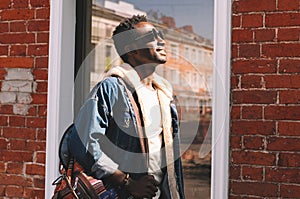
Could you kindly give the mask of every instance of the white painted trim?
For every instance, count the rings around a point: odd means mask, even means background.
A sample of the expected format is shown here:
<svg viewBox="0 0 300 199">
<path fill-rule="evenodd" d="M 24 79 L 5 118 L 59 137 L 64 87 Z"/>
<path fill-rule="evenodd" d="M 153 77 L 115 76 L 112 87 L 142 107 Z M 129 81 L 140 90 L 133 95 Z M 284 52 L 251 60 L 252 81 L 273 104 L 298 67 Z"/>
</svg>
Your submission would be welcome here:
<svg viewBox="0 0 300 199">
<path fill-rule="evenodd" d="M 231 47 L 231 0 L 215 0 L 214 17 L 214 57 L 214 83 L 213 92 L 212 137 L 212 163 L 211 186 L 211 199 L 224 199 L 228 198 L 228 183 L 229 171 L 228 167 L 229 163 L 229 122 L 230 114 L 229 116 L 230 104 L 230 69 Z"/>
<path fill-rule="evenodd" d="M 75 0 L 50 0 L 51 9 L 50 18 L 50 34 L 49 57 L 48 97 L 47 130 L 46 167 L 45 198 L 51 198 L 54 188 L 51 184 L 54 179 L 58 176 L 58 146 L 61 133 L 72 121 L 73 115 L 73 100 L 72 96 L 73 90 L 73 85 L 75 33 Z M 213 108 L 212 142 L 214 143 L 212 151 L 212 166 L 211 189 L 211 198 L 216 199 L 223 199 L 228 197 L 228 191 L 229 137 L 229 114 L 230 76 L 230 48 L 231 42 L 230 38 L 231 22 L 231 0 L 215 0 L 215 5 L 214 14 L 215 18 L 214 27 L 215 33 L 214 37 L 215 49 L 214 61 L 215 67 L 214 75 Z"/>
<path fill-rule="evenodd" d="M 54 187 L 51 183 L 59 176 L 58 169 L 58 148 L 61 135 L 64 129 L 71 124 L 73 117 L 73 88 L 74 60 L 75 38 L 75 0 L 50 0 L 50 25 L 49 48 L 49 53 L 48 84 L 47 119 L 46 156 L 46 168 L 45 191 L 45 198 L 52 198 Z"/>
</svg>

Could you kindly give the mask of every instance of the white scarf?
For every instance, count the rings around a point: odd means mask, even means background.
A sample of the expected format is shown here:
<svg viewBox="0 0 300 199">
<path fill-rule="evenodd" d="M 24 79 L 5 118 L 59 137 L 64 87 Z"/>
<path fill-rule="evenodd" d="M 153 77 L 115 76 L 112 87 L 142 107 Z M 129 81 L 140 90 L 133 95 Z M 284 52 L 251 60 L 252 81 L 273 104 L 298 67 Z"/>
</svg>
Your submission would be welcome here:
<svg viewBox="0 0 300 199">
<path fill-rule="evenodd" d="M 176 188 L 176 182 L 174 166 L 173 140 L 172 129 L 172 121 L 170 107 L 170 103 L 172 100 L 172 88 L 169 82 L 160 76 L 153 72 L 153 85 L 158 91 L 158 100 L 159 100 L 162 119 L 163 134 L 166 151 L 167 164 L 168 176 L 168 181 L 172 198 L 174 199 L 179 198 L 178 192 Z M 145 114 L 143 101 L 139 99 L 143 98 L 139 88 L 143 85 L 139 76 L 137 72 L 128 64 L 122 64 L 121 66 L 117 66 L 113 67 L 107 72 L 105 76 L 113 76 L 111 75 L 117 76 L 121 78 L 128 84 L 134 88 L 137 94 L 138 98 L 138 102 L 140 105 L 142 114 L 142 118 L 145 126 L 149 123 L 148 118 L 144 117 Z"/>
</svg>

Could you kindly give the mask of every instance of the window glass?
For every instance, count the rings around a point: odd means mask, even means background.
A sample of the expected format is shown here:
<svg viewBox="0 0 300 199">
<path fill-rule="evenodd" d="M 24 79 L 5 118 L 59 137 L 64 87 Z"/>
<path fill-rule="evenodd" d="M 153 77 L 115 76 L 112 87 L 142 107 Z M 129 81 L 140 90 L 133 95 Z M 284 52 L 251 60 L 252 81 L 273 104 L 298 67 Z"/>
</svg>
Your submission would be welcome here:
<svg viewBox="0 0 300 199">
<path fill-rule="evenodd" d="M 167 49 L 167 53 L 168 59 L 167 63 L 158 67 L 156 72 L 168 80 L 172 85 L 180 111 L 181 117 L 181 140 L 182 160 L 184 168 L 186 198 L 209 198 L 210 190 L 211 150 L 207 150 L 206 154 L 199 154 L 200 149 L 204 147 L 211 149 L 211 121 L 212 108 L 211 104 L 212 98 L 213 67 L 212 58 L 214 49 L 213 40 L 213 20 L 214 0 L 191 0 L 181 1 L 177 0 L 169 1 L 154 0 L 150 1 L 130 0 L 116 1 L 118 0 L 90 0 L 91 2 L 86 8 L 88 14 L 86 18 L 86 28 L 87 33 L 82 35 L 82 40 L 89 38 L 84 49 L 89 48 L 86 54 L 75 78 L 75 82 L 81 85 L 75 93 L 75 100 L 79 95 L 83 100 L 88 96 L 88 91 L 101 80 L 103 72 L 107 70 L 112 66 L 122 64 L 122 61 L 116 52 L 111 38 L 113 30 L 125 17 L 129 17 L 135 14 L 140 14 L 147 15 L 149 21 L 159 28 L 164 33 Z M 80 108 L 83 101 L 74 104 Z M 78 47 L 75 50 L 80 51 Z"/>
</svg>

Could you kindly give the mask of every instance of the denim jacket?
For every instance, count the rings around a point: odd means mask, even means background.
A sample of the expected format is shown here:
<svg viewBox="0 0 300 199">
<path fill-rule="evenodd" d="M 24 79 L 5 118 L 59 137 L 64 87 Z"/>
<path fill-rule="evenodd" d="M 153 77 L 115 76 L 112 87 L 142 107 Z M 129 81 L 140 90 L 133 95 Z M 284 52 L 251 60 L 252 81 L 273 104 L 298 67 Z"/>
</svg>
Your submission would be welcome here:
<svg viewBox="0 0 300 199">
<path fill-rule="evenodd" d="M 118 169 L 130 174 L 133 179 L 137 179 L 146 174 L 147 174 L 147 155 L 142 153 L 140 138 L 138 137 L 136 116 L 124 84 L 121 83 L 119 77 L 108 77 L 98 84 L 91 92 L 81 109 L 77 118 L 74 123 L 74 127 L 68 141 L 68 147 L 71 154 L 83 167 L 88 174 L 100 179 L 113 173 Z M 177 188 L 181 199 L 184 198 L 182 167 L 180 156 L 178 114 L 174 104 L 170 101 L 170 108 L 172 119 L 174 154 L 177 158 L 174 163 L 175 168 Z M 161 187 L 163 198 L 171 198 L 169 193 L 166 168 L 162 168 L 165 174 Z M 130 90 L 133 91 L 129 86 L 126 87 Z"/>
</svg>

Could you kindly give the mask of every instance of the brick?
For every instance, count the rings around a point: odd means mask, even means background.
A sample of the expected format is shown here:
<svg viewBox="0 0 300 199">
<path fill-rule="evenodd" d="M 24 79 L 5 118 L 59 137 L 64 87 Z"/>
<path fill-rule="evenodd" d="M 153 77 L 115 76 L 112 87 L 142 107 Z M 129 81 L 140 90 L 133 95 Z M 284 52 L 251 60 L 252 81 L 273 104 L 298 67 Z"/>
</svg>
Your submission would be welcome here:
<svg viewBox="0 0 300 199">
<path fill-rule="evenodd" d="M 236 45 L 232 44 L 231 47 L 231 57 L 234 58 L 238 58 L 239 56 L 239 45 Z"/>
<path fill-rule="evenodd" d="M 1 11 L 0 16 L 2 21 L 13 20 L 26 20 L 33 19 L 34 17 L 34 10 L 30 9 L 10 9 L 6 10 L 2 10 L 2 13 Z"/>
<path fill-rule="evenodd" d="M 8 197 L 22 197 L 23 195 L 23 187 L 21 186 L 16 186 L 8 185 L 5 190 L 5 195 Z"/>
<path fill-rule="evenodd" d="M 300 158 L 300 154 L 290 153 L 283 153 L 283 152 L 279 154 L 278 166 L 285 167 L 300 167 L 300 163 L 299 158 Z"/>
<path fill-rule="evenodd" d="M 34 182 L 29 178 L 27 178 L 22 175 L 5 174 L 2 174 L 0 173 L 1 184 L 4 185 L 21 185 L 25 187 L 26 186 L 32 186 L 32 182 Z"/>
<path fill-rule="evenodd" d="M 279 151 L 300 151 L 300 139 L 298 138 L 289 138 L 273 137 L 269 137 L 267 140 L 267 148 L 268 150 Z"/>
<path fill-rule="evenodd" d="M 239 57 L 249 58 L 254 57 L 260 57 L 260 45 L 258 44 L 241 44 L 239 48 Z"/>
<path fill-rule="evenodd" d="M 238 13 L 253 12 L 274 11 L 276 10 L 276 0 L 259 0 L 261 1 L 253 0 L 240 0 L 238 1 L 234 1 L 233 4 L 233 13 Z"/>
<path fill-rule="evenodd" d="M 246 75 L 241 77 L 241 88 L 262 88 L 263 86 L 262 77 L 259 75 Z"/>
<path fill-rule="evenodd" d="M 232 182 L 231 181 L 230 186 L 231 193 L 239 195 L 250 195 L 259 196 L 270 197 L 274 197 L 278 196 L 278 189 L 277 184 L 261 182 Z"/>
<path fill-rule="evenodd" d="M 298 11 L 299 9 L 299 1 L 297 0 L 278 0 L 278 10 L 283 11 Z"/>
<path fill-rule="evenodd" d="M 33 7 L 49 7 L 50 5 L 50 1 L 48 0 L 30 0 L 30 5 Z"/>
<path fill-rule="evenodd" d="M 31 69 L 17 68 L 9 68 L 11 69 L 7 69 L 7 74 L 5 78 L 5 80 L 32 80 L 34 79 L 32 73 L 31 74 Z"/>
<path fill-rule="evenodd" d="M 262 119 L 263 111 L 263 110 L 262 106 L 255 106 L 251 105 L 253 106 L 243 106 L 242 109 L 242 118 L 245 119 Z"/>
<path fill-rule="evenodd" d="M 25 57 L 12 57 L 14 58 L 8 57 L 0 57 L 0 67 L 9 68 L 32 68 L 33 66 L 34 60 L 33 58 Z"/>
<path fill-rule="evenodd" d="M 41 116 L 47 116 L 47 106 L 39 106 L 38 109 L 38 115 Z"/>
<path fill-rule="evenodd" d="M 231 137 L 230 135 L 230 148 L 233 149 L 241 149 L 242 147 L 242 145 L 241 136 L 236 136 L 232 135 Z"/>
<path fill-rule="evenodd" d="M 265 107 L 265 119 L 280 120 L 299 120 L 300 118 L 300 107 L 298 106 L 272 106 L 274 105 Z"/>
<path fill-rule="evenodd" d="M 9 124 L 10 126 L 19 127 L 24 127 L 25 125 L 25 117 L 15 116 L 9 116 Z"/>
<path fill-rule="evenodd" d="M 35 178 L 33 179 L 33 183 L 34 187 L 40 188 L 44 188 L 45 186 L 45 178 L 41 178 L 43 177 L 39 178 Z"/>
<path fill-rule="evenodd" d="M 299 104 L 300 102 L 300 91 L 298 90 L 281 90 L 283 91 L 279 91 L 279 103 L 282 104 Z"/>
<path fill-rule="evenodd" d="M 278 122 L 278 134 L 282 136 L 300 136 L 300 132 L 299 131 L 300 127 L 300 123 L 296 122 L 298 121 L 292 122 L 280 122 L 282 121 Z"/>
<path fill-rule="evenodd" d="M 26 140 L 15 139 L 11 139 L 10 142 L 10 148 L 8 149 L 13 150 L 26 150 L 25 141 Z"/>
<path fill-rule="evenodd" d="M 34 79 L 39 80 L 48 80 L 48 70 L 42 69 L 36 69 L 34 70 L 33 71 Z"/>
<path fill-rule="evenodd" d="M 254 33 L 254 41 L 257 42 L 271 42 L 275 41 L 275 29 L 258 29 L 260 30 L 255 30 Z"/>
<path fill-rule="evenodd" d="M 5 33 L 9 32 L 9 24 L 6 22 L 1 22 L 0 25 L 0 33 Z"/>
<path fill-rule="evenodd" d="M 242 178 L 245 180 L 249 180 L 262 181 L 264 176 L 263 172 L 263 168 L 261 167 L 257 167 L 243 166 L 242 169 Z"/>
<path fill-rule="evenodd" d="M 239 76 L 231 76 L 231 88 L 233 89 L 237 89 L 241 86 L 239 86 L 240 79 L 239 81 Z"/>
<path fill-rule="evenodd" d="M 28 0 L 13 0 L 13 8 L 28 8 L 29 6 Z"/>
<path fill-rule="evenodd" d="M 278 41 L 298 41 L 299 39 L 299 32 L 300 34 L 299 28 L 280 28 L 278 29 L 278 33 L 277 35 Z"/>
<path fill-rule="evenodd" d="M 26 128 L 10 127 L 6 127 L 8 128 L 3 128 L 3 136 L 6 138 L 16 138 L 21 139 L 34 140 L 36 136 L 36 129 L 32 128 Z"/>
<path fill-rule="evenodd" d="M 6 163 L 2 162 L 0 162 L 0 172 L 2 173 L 6 172 Z M 0 196 L 1 194 L 1 187 L 0 189 Z"/>
<path fill-rule="evenodd" d="M 287 75 L 283 74 L 285 75 L 265 75 L 264 77 L 265 83 L 265 87 L 268 88 L 299 88 L 300 86 L 300 75 Z"/>
<path fill-rule="evenodd" d="M 38 21 L 30 21 L 28 24 L 28 30 L 31 31 L 49 31 L 49 21 L 45 20 L 40 21 L 40 20 Z"/>
<path fill-rule="evenodd" d="M 10 56 L 26 56 L 27 46 L 25 45 L 12 45 L 10 49 Z"/>
<path fill-rule="evenodd" d="M 279 62 L 279 72 L 284 73 L 300 73 L 300 60 L 290 59 L 281 59 Z"/>
<path fill-rule="evenodd" d="M 27 28 L 27 23 L 25 22 L 11 22 L 10 25 L 10 32 L 26 32 Z"/>
<path fill-rule="evenodd" d="M 229 179 L 231 179 L 240 180 L 241 178 L 241 167 L 239 166 L 234 166 L 232 165 L 228 168 L 230 169 L 229 176 L 230 174 Z"/>
<path fill-rule="evenodd" d="M 230 113 L 231 117 L 229 118 L 234 119 L 240 119 L 241 117 L 241 107 L 239 106 L 232 106 L 231 108 L 231 112 Z"/>
<path fill-rule="evenodd" d="M 232 28 L 237 28 L 241 27 L 241 17 L 242 19 L 241 15 L 237 16 L 238 15 L 234 15 L 233 17 L 232 15 Z"/>
<path fill-rule="evenodd" d="M 34 188 L 30 187 L 26 187 L 24 188 L 25 192 L 24 190 L 25 193 L 24 194 L 25 198 L 44 198 L 45 194 L 45 190 L 43 189 Z"/>
<path fill-rule="evenodd" d="M 264 149 L 264 137 L 254 136 L 244 136 L 243 139 L 243 143 L 244 149 L 260 150 Z"/>
<path fill-rule="evenodd" d="M 232 33 L 232 42 L 237 43 L 241 43 L 252 42 L 253 40 L 253 31 L 251 30 L 246 30 L 242 29 L 240 30 L 233 30 Z"/>
<path fill-rule="evenodd" d="M 271 153 L 265 152 L 259 152 L 241 151 L 232 151 L 232 153 L 231 160 L 233 164 L 239 164 L 258 165 L 271 166 L 275 164 L 276 159 L 276 155 Z"/>
<path fill-rule="evenodd" d="M 11 163 L 7 163 L 7 173 L 12 174 L 23 174 L 23 163 L 13 162 L 9 162 Z"/>
<path fill-rule="evenodd" d="M 13 109 L 12 105 L 1 105 L 0 103 L 0 115 L 7 114 L 12 114 L 13 113 Z"/>
<path fill-rule="evenodd" d="M 36 157 L 35 163 L 36 161 L 36 163 L 40 163 L 45 164 L 46 162 L 46 153 L 44 152 L 37 152 Z"/>
<path fill-rule="evenodd" d="M 6 116 L 0 116 L 0 120 L 1 118 L 0 122 L 0 126 L 7 126 L 8 124 L 8 117 Z"/>
<path fill-rule="evenodd" d="M 232 94 L 232 102 L 236 104 L 273 104 L 275 103 L 277 99 L 277 95 L 276 91 L 257 90 L 244 90 L 242 91 L 233 91 Z"/>
<path fill-rule="evenodd" d="M 46 142 L 44 141 L 36 141 L 28 140 L 26 144 L 27 150 L 30 151 L 45 151 L 46 149 Z"/>
<path fill-rule="evenodd" d="M 268 27 L 284 27 L 295 26 L 299 26 L 300 24 L 300 13 L 274 13 L 270 14 L 266 14 L 265 21 L 265 26 Z"/>
<path fill-rule="evenodd" d="M 1 0 L 0 3 L 0 9 L 7 9 L 11 8 L 11 0 Z"/>
<path fill-rule="evenodd" d="M 37 132 L 37 140 L 47 141 L 46 140 L 46 129 L 38 129 Z"/>
<path fill-rule="evenodd" d="M 46 126 L 46 119 L 44 118 L 27 118 L 26 125 L 28 127 L 41 128 L 45 128 Z"/>
<path fill-rule="evenodd" d="M 291 184 L 281 184 L 280 189 L 280 193 L 282 198 L 295 198 L 299 197 L 300 193 L 300 187 L 299 185 Z"/>
<path fill-rule="evenodd" d="M 231 134 L 234 135 L 274 135 L 275 131 L 275 123 L 270 121 L 235 121 L 233 122 L 232 123 L 231 130 Z"/>
<path fill-rule="evenodd" d="M 37 9 L 36 10 L 36 19 L 49 19 L 50 17 L 50 9 L 48 8 L 39 8 Z"/>
<path fill-rule="evenodd" d="M 7 161 L 24 162 L 31 162 L 32 160 L 33 155 L 32 152 L 18 151 L 1 150 L 0 153 L 0 161 Z M 20 183 L 19 181 L 18 183 Z"/>
<path fill-rule="evenodd" d="M 0 57 L 1 55 L 8 55 L 8 46 L 0 46 Z M 0 79 L 2 79 L 0 75 Z M 0 74 L 1 75 L 1 74 Z"/>
<path fill-rule="evenodd" d="M 263 27 L 263 15 L 261 14 L 245 14 L 247 15 L 242 15 L 242 27 L 245 28 L 256 28 Z"/>
<path fill-rule="evenodd" d="M 49 43 L 49 33 L 38 33 L 37 36 L 37 43 Z"/>
<path fill-rule="evenodd" d="M 26 167 L 26 174 L 33 175 L 45 175 L 45 167 L 44 165 L 32 164 L 27 164 Z"/>
<path fill-rule="evenodd" d="M 298 43 L 283 43 L 279 44 L 263 44 L 262 47 L 262 52 L 263 56 L 270 57 L 295 57 L 300 56 L 300 44 Z"/>
<path fill-rule="evenodd" d="M 43 104 L 43 105 L 47 104 L 47 94 L 33 94 L 31 95 L 33 100 L 32 103 L 33 104 Z"/>
<path fill-rule="evenodd" d="M 7 149 L 8 147 L 8 143 L 7 139 L 1 138 L 0 139 L 0 149 Z M 1 170 L 3 170 L 2 168 Z"/>
<path fill-rule="evenodd" d="M 28 110 L 27 115 L 30 116 L 37 116 L 38 115 L 37 112 L 37 106 L 33 105 L 28 105 Z"/>
<path fill-rule="evenodd" d="M 48 45 L 43 44 L 39 44 L 37 45 L 29 45 L 28 50 L 28 55 L 33 55 L 37 56 L 48 55 Z"/>
<path fill-rule="evenodd" d="M 274 182 L 278 182 L 295 183 L 299 183 L 300 181 L 300 169 L 296 168 L 266 168 L 265 174 L 266 176 L 266 181 Z"/>
<path fill-rule="evenodd" d="M 46 93 L 47 92 L 47 88 L 48 84 L 47 82 L 38 82 L 37 87 L 37 92 L 42 93 Z"/>
<path fill-rule="evenodd" d="M 1 104 L 14 103 L 16 102 L 16 93 L 8 92 L 0 92 L 0 102 Z"/>
<path fill-rule="evenodd" d="M 9 34 L 4 34 L 0 35 L 0 43 L 3 44 L 26 44 L 35 43 L 35 35 L 32 33 L 11 33 Z"/>
<path fill-rule="evenodd" d="M 48 68 L 48 57 L 39 57 L 37 58 L 36 59 L 36 63 L 35 67 L 38 68 Z"/>
</svg>

